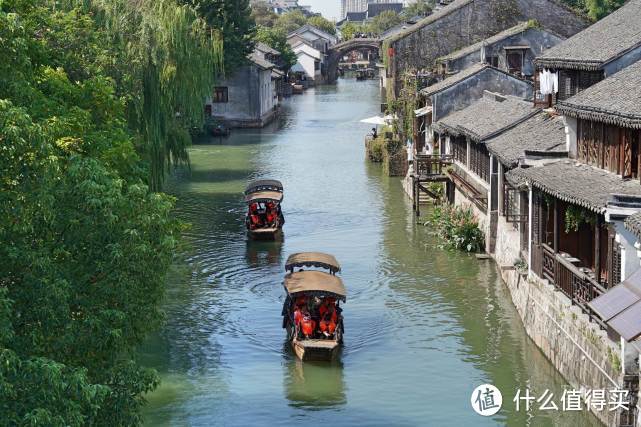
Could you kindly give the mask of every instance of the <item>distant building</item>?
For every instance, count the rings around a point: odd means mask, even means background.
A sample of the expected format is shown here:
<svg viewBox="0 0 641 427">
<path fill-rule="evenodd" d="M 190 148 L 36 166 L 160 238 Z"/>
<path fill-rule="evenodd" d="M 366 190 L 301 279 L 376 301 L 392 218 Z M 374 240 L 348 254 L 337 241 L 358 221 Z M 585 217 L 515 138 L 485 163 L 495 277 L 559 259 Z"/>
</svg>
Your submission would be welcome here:
<svg viewBox="0 0 641 427">
<path fill-rule="evenodd" d="M 291 46 L 297 57 L 297 62 L 291 69 L 291 74 L 295 77 L 297 81 L 306 82 L 309 84 L 313 84 L 323 80 L 321 66 L 323 58 L 323 54 L 306 42 L 299 40 Z"/>
<path fill-rule="evenodd" d="M 399 5 L 393 7 L 393 11 L 400 12 L 405 4 L 401 1 L 379 0 L 341 0 L 341 18 L 345 19 L 348 15 L 348 13 L 359 12 L 367 12 L 371 4 L 394 4 Z M 379 12 L 369 17 L 374 17 L 383 10 L 391 10 L 388 8 L 375 8 L 374 10 Z"/>
<path fill-rule="evenodd" d="M 272 121 L 277 116 L 280 99 L 278 87 L 282 87 L 284 75 L 275 64 L 264 58 L 276 59 L 278 52 L 265 45 L 260 44 L 257 48 L 249 57 L 249 63 L 241 67 L 232 75 L 220 81 L 213 91 L 212 97 L 207 102 L 205 106 L 206 115 L 212 118 L 223 122 L 230 127 L 261 127 Z"/>
</svg>

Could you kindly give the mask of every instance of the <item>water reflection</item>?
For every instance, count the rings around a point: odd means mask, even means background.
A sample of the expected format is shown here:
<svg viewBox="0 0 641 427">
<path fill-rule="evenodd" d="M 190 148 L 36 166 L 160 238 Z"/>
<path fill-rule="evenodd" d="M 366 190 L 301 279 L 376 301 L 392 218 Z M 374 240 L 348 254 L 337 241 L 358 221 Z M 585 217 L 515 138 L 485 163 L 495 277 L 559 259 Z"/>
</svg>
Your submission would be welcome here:
<svg viewBox="0 0 641 427">
<path fill-rule="evenodd" d="M 283 256 L 282 252 L 283 246 L 283 233 L 280 233 L 281 238 L 275 241 L 270 241 L 248 240 L 246 246 L 246 261 L 248 266 L 256 268 L 271 265 L 280 266 L 283 262 Z"/>
<path fill-rule="evenodd" d="M 285 364 L 284 384 L 285 396 L 292 407 L 314 410 L 333 408 L 347 403 L 342 363 L 338 362 L 305 362 L 295 359 Z"/>
</svg>

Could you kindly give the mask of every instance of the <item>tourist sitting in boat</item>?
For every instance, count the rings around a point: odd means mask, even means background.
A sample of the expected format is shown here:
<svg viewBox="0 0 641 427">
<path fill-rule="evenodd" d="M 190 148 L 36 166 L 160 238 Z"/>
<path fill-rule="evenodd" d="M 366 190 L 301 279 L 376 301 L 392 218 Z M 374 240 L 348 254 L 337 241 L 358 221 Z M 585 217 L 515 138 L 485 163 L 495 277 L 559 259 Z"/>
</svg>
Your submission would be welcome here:
<svg viewBox="0 0 641 427">
<path fill-rule="evenodd" d="M 300 323 L 301 327 L 300 329 L 304 337 L 309 338 L 313 338 L 315 333 L 316 327 L 316 321 L 312 317 L 310 313 L 305 309 L 302 314 L 302 319 Z"/>
<path fill-rule="evenodd" d="M 270 201 L 266 203 L 265 214 L 266 225 L 271 226 L 275 225 L 276 221 L 278 217 L 278 212 L 274 203 Z"/>
<path fill-rule="evenodd" d="M 321 334 L 326 337 L 330 337 L 335 333 L 338 317 L 337 310 L 335 305 L 335 301 L 333 298 L 327 297 L 319 309 L 320 318 L 319 327 Z"/>
<path fill-rule="evenodd" d="M 262 227 L 263 223 L 263 221 L 260 217 L 257 203 L 254 203 L 250 205 L 250 213 L 249 217 L 250 221 L 250 229 L 254 229 Z"/>
</svg>

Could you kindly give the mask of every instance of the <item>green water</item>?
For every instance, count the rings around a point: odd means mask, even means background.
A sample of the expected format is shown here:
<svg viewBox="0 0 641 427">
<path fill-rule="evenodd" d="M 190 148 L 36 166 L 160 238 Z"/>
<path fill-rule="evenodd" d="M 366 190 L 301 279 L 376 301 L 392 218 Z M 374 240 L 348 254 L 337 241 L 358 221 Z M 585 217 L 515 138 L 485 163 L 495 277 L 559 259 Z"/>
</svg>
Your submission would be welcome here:
<svg viewBox="0 0 641 427">
<path fill-rule="evenodd" d="M 145 416 L 149 425 L 241 426 L 297 424 L 343 426 L 387 425 L 402 426 L 533 425 L 596 425 L 594 418 L 584 414 L 554 412 L 516 413 L 512 400 L 515 390 L 529 386 L 535 393 L 553 389 L 559 406 L 564 382 L 526 335 L 493 263 L 438 249 L 436 240 L 423 225 L 417 225 L 398 178 L 385 178 L 380 167 L 364 161 L 363 136 L 371 128 L 358 120 L 377 114 L 380 103 L 376 81 L 339 80 L 338 85 L 313 89 L 284 103 L 281 121 L 264 130 L 235 131 L 230 138 L 206 140 L 191 149 L 192 171 L 178 170 L 168 189 L 178 197 L 177 216 L 193 224 L 185 237 L 185 249 L 167 283 L 166 326 L 141 349 L 142 362 L 159 370 L 163 384 L 150 396 Z M 281 283 L 286 255 L 307 249 L 333 253 L 343 265 L 343 277 L 349 293 L 345 306 L 345 345 L 338 363 L 300 363 L 286 344 L 280 316 L 284 293 Z M 242 190 L 250 178 L 282 179 L 285 187 L 284 212 L 287 220 L 282 243 L 248 242 L 245 235 Z M 504 394 L 504 407 L 496 416 L 485 418 L 475 414 L 470 405 L 471 391 L 481 383 L 494 383 Z"/>
</svg>

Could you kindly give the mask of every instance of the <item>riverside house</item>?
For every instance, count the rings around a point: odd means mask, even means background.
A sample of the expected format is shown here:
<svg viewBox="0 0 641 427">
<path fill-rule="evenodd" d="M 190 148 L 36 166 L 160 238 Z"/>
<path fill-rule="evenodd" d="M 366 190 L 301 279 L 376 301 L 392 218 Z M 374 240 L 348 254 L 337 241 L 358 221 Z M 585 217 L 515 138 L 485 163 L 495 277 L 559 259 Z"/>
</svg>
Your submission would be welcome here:
<svg viewBox="0 0 641 427">
<path fill-rule="evenodd" d="M 535 102 L 545 106 L 553 106 L 557 101 L 567 99 L 635 62 L 641 58 L 641 0 L 630 0 L 623 7 L 570 38 L 545 52 L 536 58 L 535 89 L 536 93 Z M 541 84 L 544 72 L 549 72 L 552 80 L 557 82 L 553 85 Z"/>
<path fill-rule="evenodd" d="M 206 103 L 205 108 L 206 115 L 225 123 L 230 127 L 243 128 L 253 128 L 262 127 L 269 123 L 276 117 L 280 103 L 278 93 L 278 80 L 282 77 L 274 64 L 264 58 L 260 52 L 256 50 L 248 57 L 248 63 L 242 66 L 231 75 L 220 81 L 213 91 L 212 98 Z"/>
<path fill-rule="evenodd" d="M 496 227 L 496 218 L 490 214 L 498 211 L 498 199 L 496 191 L 498 168 L 496 160 L 491 157 L 485 142 L 537 114 L 537 110 L 533 108 L 530 101 L 486 91 L 482 98 L 465 109 L 455 112 L 436 122 L 434 128 L 442 144 L 439 152 L 446 156 L 451 156 L 452 166 L 447 173 L 453 185 L 448 195 L 449 201 L 455 204 L 468 206 L 473 209 L 479 221 L 479 225 L 486 236 L 493 234 L 491 229 Z M 493 252 L 494 242 L 490 239 L 486 239 L 487 252 Z"/>
<path fill-rule="evenodd" d="M 564 115 L 566 141 L 569 158 L 537 166 L 525 164 L 508 172 L 505 180 L 526 192 L 528 201 L 528 227 L 527 253 L 530 279 L 549 284 L 592 321 L 590 332 L 599 335 L 601 352 L 596 352 L 595 359 L 604 359 L 603 348 L 617 352 L 616 363 L 605 363 L 609 378 L 614 378 L 618 386 L 631 390 L 633 405 L 637 400 L 640 338 L 641 334 L 641 276 L 639 257 L 639 230 L 637 226 L 641 204 L 641 62 L 637 62 L 568 99 L 558 101 L 556 110 Z M 602 374 L 580 375 L 575 380 L 594 384 L 605 380 Z M 633 410 L 619 414 L 620 425 L 630 424 L 636 415 Z M 586 333 L 574 331 L 576 340 Z M 559 351 L 557 347 L 550 356 Z"/>
</svg>

